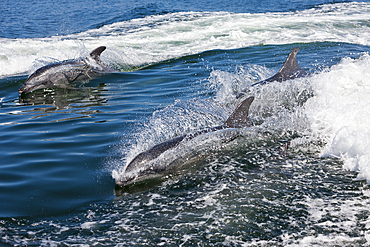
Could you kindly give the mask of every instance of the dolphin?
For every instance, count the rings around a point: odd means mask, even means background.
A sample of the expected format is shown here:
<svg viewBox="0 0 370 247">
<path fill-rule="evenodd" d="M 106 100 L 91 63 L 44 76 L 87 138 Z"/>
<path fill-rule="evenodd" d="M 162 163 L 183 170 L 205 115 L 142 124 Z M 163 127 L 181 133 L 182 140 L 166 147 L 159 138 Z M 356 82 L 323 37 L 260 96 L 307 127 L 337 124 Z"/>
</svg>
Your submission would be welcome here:
<svg viewBox="0 0 370 247">
<path fill-rule="evenodd" d="M 18 90 L 20 94 L 28 93 L 38 89 L 58 87 L 61 88 L 73 88 L 70 84 L 75 82 L 87 80 L 97 77 L 102 76 L 107 73 L 112 73 L 117 72 L 109 67 L 103 64 L 100 59 L 100 54 L 107 48 L 104 46 L 100 46 L 92 51 L 86 58 L 82 58 L 74 60 L 69 60 L 61 62 L 48 65 L 40 68 L 30 75 L 23 86 Z"/>
<path fill-rule="evenodd" d="M 154 177 L 160 176 L 168 172 L 173 169 L 173 167 L 160 165 L 155 166 L 146 166 L 145 164 L 157 158 L 168 150 L 175 148 L 182 142 L 188 141 L 200 135 L 228 128 L 240 128 L 249 127 L 250 125 L 248 118 L 248 114 L 250 106 L 255 97 L 251 96 L 242 101 L 236 108 L 224 124 L 216 127 L 200 130 L 196 132 L 183 135 L 156 145 L 148 150 L 138 154 L 128 165 L 125 170 L 123 175 L 120 180 L 116 181 L 116 185 L 121 187 L 136 183 Z"/>
<path fill-rule="evenodd" d="M 297 59 L 296 57 L 300 47 L 296 47 L 291 51 L 282 67 L 280 69 L 277 74 L 267 79 L 258 82 L 251 85 L 251 87 L 253 86 L 266 84 L 266 83 L 275 81 L 282 82 L 284 81 L 302 77 L 305 77 L 309 75 L 309 73 L 301 68 L 298 64 Z M 243 89 L 240 94 L 237 95 L 237 99 L 238 98 L 245 94 L 244 93 L 248 91 L 247 89 Z"/>
</svg>

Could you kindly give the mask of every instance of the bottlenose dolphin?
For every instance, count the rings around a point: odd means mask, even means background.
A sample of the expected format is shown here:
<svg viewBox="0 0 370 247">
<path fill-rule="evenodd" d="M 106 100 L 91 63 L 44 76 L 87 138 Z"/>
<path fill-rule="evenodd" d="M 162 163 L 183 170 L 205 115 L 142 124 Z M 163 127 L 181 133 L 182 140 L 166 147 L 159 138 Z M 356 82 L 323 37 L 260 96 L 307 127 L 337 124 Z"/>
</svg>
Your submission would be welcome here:
<svg viewBox="0 0 370 247">
<path fill-rule="evenodd" d="M 122 177 L 116 183 L 117 186 L 125 186 L 154 177 L 160 176 L 173 169 L 173 167 L 160 165 L 158 166 L 145 166 L 145 164 L 155 159 L 168 150 L 175 148 L 182 142 L 188 141 L 202 134 L 203 134 L 229 128 L 241 128 L 250 126 L 248 115 L 249 109 L 254 97 L 249 97 L 241 102 L 223 125 L 198 131 L 194 133 L 186 134 L 153 146 L 152 148 L 137 155 L 127 166 Z"/>
<path fill-rule="evenodd" d="M 299 50 L 298 46 L 291 51 L 282 67 L 280 69 L 277 74 L 267 79 L 258 82 L 251 85 L 252 86 L 261 85 L 266 84 L 266 83 L 275 81 L 282 82 L 284 81 L 302 77 L 305 77 L 309 75 L 309 73 L 301 68 L 298 64 L 297 59 L 296 57 Z M 237 95 L 237 99 L 238 98 L 245 94 L 244 93 L 248 91 L 248 89 L 243 89 L 239 95 Z"/>
<path fill-rule="evenodd" d="M 100 46 L 92 51 L 86 58 L 82 58 L 75 60 L 70 60 L 58 63 L 51 64 L 37 69 L 34 73 L 30 75 L 26 81 L 24 86 L 19 89 L 19 94 L 24 94 L 38 89 L 58 87 L 61 88 L 73 88 L 70 84 L 75 82 L 87 80 L 104 75 L 103 74 L 117 72 L 101 62 L 100 57 L 101 53 L 107 48 L 104 46 Z"/>
</svg>

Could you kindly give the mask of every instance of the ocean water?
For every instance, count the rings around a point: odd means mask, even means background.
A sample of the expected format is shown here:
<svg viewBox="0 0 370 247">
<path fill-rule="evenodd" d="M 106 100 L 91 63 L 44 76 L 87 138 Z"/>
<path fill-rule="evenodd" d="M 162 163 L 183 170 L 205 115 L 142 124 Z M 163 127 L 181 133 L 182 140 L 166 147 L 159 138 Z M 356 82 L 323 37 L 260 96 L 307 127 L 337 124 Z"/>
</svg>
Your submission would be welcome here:
<svg viewBox="0 0 370 247">
<path fill-rule="evenodd" d="M 370 245 L 370 70 L 370 3 L 347 1 L 191 1 L 67 1 L 57 3 L 50 1 L 4 1 L 0 3 L 0 222 L 0 246 L 366 246 Z M 222 124 L 241 100 L 235 97 L 243 89 L 260 80 L 274 75 L 282 65 L 290 51 L 299 46 L 298 63 L 312 76 L 250 88 L 247 94 L 255 97 L 250 110 L 251 127 L 217 132 L 201 136 L 161 155 L 155 162 L 160 163 L 176 162 L 185 166 L 172 174 L 128 187 L 115 187 L 115 181 L 121 178 L 128 163 L 139 153 L 161 142 L 183 134 Z M 19 96 L 18 90 L 34 70 L 50 63 L 87 56 L 91 50 L 102 45 L 108 48 L 101 54 L 103 62 L 120 72 L 75 85 L 77 89 L 46 89 Z M 238 135 L 229 142 L 223 137 Z M 291 143 L 286 151 L 282 148 L 287 142 Z"/>
</svg>

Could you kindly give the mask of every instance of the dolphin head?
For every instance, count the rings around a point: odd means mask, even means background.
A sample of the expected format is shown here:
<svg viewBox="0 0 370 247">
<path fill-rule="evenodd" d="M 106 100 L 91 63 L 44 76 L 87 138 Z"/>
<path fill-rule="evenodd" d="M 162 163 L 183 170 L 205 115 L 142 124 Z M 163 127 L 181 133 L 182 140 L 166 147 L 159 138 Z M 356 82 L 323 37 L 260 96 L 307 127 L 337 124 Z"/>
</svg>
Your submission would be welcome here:
<svg viewBox="0 0 370 247">
<path fill-rule="evenodd" d="M 27 84 L 18 89 L 19 94 L 23 94 L 39 89 L 47 88 L 48 87 L 44 84 Z"/>
<path fill-rule="evenodd" d="M 133 179 L 128 181 L 124 180 L 121 178 L 120 180 L 116 181 L 116 186 L 118 186 L 123 187 L 128 185 L 132 183 L 133 183 Z"/>
<path fill-rule="evenodd" d="M 25 85 L 21 87 L 18 91 L 19 91 L 19 94 L 23 94 L 39 89 L 48 88 L 53 87 L 53 83 L 49 80 L 49 75 L 45 72 L 55 65 L 52 64 L 41 68 L 29 76 L 25 83 Z"/>
<path fill-rule="evenodd" d="M 134 184 L 139 183 L 143 181 L 157 177 L 161 176 L 160 175 L 150 171 L 139 171 L 137 170 L 133 172 L 128 172 L 123 175 L 117 182 L 116 180 L 116 185 L 122 187 Z"/>
<path fill-rule="evenodd" d="M 131 184 L 135 183 L 135 177 L 124 177 L 120 179 L 121 180 L 116 181 L 116 185 L 119 186 L 123 187 Z"/>
<path fill-rule="evenodd" d="M 141 159 L 141 154 L 146 153 L 148 152 L 144 152 L 138 155 L 140 159 L 135 159 L 132 161 L 130 163 L 126 168 L 124 173 L 119 180 L 116 181 L 116 185 L 121 187 L 142 182 L 143 181 L 154 178 L 159 177 L 164 174 L 165 171 L 158 167 L 158 164 L 153 163 L 153 160 L 147 159 Z M 146 154 L 146 158 L 148 158 Z"/>
</svg>

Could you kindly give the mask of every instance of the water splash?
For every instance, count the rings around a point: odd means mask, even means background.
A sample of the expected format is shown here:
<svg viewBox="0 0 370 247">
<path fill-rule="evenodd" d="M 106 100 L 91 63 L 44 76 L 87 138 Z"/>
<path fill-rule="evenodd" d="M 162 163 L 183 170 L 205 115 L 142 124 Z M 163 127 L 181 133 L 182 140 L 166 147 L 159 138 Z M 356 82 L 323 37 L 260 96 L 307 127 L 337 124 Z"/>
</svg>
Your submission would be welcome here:
<svg viewBox="0 0 370 247">
<path fill-rule="evenodd" d="M 370 183 L 370 133 L 368 129 L 370 125 L 369 115 L 370 109 L 370 58 L 369 54 L 364 54 L 356 59 L 344 58 L 340 63 L 325 71 L 313 77 L 312 84 L 315 94 L 305 105 L 305 111 L 309 120 L 314 135 L 324 140 L 326 144 L 324 148 L 321 152 L 321 156 L 334 156 L 342 159 L 344 163 L 344 168 L 358 172 L 358 179 L 365 179 Z"/>
</svg>

